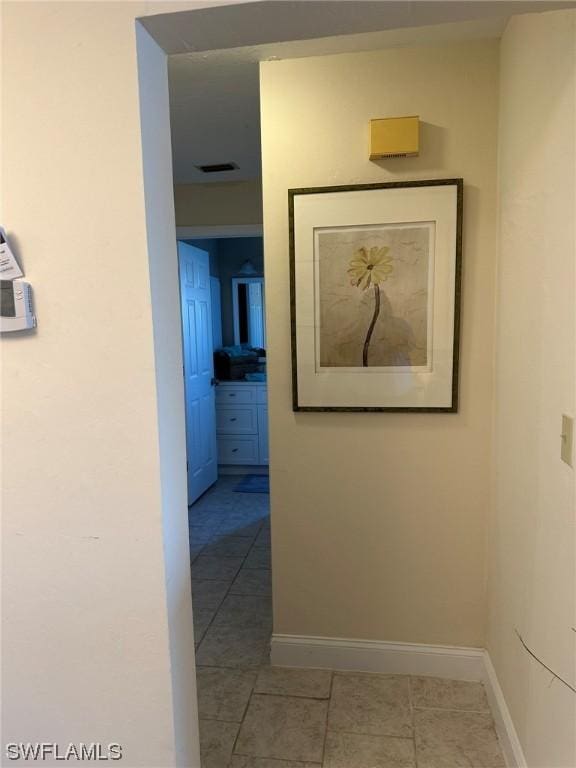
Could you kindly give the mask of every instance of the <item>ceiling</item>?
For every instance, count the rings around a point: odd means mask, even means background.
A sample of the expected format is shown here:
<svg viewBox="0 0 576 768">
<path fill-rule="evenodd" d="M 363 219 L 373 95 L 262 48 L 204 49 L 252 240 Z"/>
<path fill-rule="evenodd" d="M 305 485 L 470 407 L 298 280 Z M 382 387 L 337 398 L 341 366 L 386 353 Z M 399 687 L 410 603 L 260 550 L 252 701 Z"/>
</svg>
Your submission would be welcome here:
<svg viewBox="0 0 576 768">
<path fill-rule="evenodd" d="M 174 179 L 176 183 L 218 182 L 256 178 L 260 176 L 259 62 L 237 50 L 203 54 L 174 56 L 169 59 L 170 102 Z M 239 167 L 236 171 L 205 174 L 197 169 L 196 165 L 215 164 L 233 162 Z"/>
<path fill-rule="evenodd" d="M 169 74 L 174 178 L 176 183 L 198 183 L 248 180 L 260 177 L 259 61 L 330 54 L 416 44 L 499 37 L 511 13 L 547 10 L 576 3 L 504 1 L 490 2 L 437 2 L 430 0 L 424 2 L 350 1 L 283 0 L 279 2 L 259 2 L 149 17 L 143 21 L 155 38 L 169 54 Z M 237 164 L 236 170 L 204 175 L 196 166 L 229 162 Z"/>
</svg>

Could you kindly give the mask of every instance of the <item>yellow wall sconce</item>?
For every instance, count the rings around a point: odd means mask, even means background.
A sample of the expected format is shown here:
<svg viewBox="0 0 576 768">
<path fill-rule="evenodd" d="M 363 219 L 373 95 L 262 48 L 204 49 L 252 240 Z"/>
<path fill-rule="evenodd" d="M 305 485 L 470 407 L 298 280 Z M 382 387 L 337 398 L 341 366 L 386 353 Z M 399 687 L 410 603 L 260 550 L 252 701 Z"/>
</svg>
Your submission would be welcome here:
<svg viewBox="0 0 576 768">
<path fill-rule="evenodd" d="M 409 116 L 407 117 L 400 117 L 377 119 L 370 120 L 370 160 L 395 157 L 413 157 L 419 155 L 419 116 Z"/>
</svg>

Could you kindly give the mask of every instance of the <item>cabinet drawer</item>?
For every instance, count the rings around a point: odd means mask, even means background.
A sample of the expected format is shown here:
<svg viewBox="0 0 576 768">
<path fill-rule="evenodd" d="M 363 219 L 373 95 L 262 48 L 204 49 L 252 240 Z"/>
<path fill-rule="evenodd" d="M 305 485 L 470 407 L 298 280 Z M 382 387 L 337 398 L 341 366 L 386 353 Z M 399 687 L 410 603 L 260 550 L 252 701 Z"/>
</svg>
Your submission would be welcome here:
<svg viewBox="0 0 576 768">
<path fill-rule="evenodd" d="M 237 437 L 227 436 L 225 437 L 218 437 L 218 460 L 220 464 L 258 464 L 258 436 L 253 436 Z"/>
<path fill-rule="evenodd" d="M 227 406 L 219 404 L 216 412 L 217 432 L 225 434 L 256 434 L 258 431 L 257 407 L 252 405 Z"/>
<path fill-rule="evenodd" d="M 225 386 L 221 385 L 216 388 L 216 402 L 219 404 L 228 404 L 233 405 L 237 403 L 240 404 L 256 404 L 256 388 L 248 386 Z"/>
</svg>

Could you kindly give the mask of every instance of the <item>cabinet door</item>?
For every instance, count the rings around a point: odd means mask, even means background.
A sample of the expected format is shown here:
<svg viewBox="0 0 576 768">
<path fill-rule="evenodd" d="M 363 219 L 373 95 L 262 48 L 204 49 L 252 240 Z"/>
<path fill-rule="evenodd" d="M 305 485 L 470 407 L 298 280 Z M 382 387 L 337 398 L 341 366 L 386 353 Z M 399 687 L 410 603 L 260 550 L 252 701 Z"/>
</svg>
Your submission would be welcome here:
<svg viewBox="0 0 576 768">
<path fill-rule="evenodd" d="M 269 464 L 268 421 L 268 410 L 267 405 L 258 405 L 258 429 L 259 451 L 259 464 Z"/>
</svg>

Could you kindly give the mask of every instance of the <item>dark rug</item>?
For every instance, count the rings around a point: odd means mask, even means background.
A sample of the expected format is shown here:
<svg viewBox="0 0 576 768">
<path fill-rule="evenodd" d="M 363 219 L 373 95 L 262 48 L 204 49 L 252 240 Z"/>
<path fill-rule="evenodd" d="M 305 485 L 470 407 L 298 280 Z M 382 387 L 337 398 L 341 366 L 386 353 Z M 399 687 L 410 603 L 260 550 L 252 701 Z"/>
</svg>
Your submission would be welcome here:
<svg viewBox="0 0 576 768">
<path fill-rule="evenodd" d="M 244 476 L 240 482 L 234 487 L 234 492 L 249 493 L 269 493 L 269 476 L 261 474 L 249 474 Z"/>
</svg>

